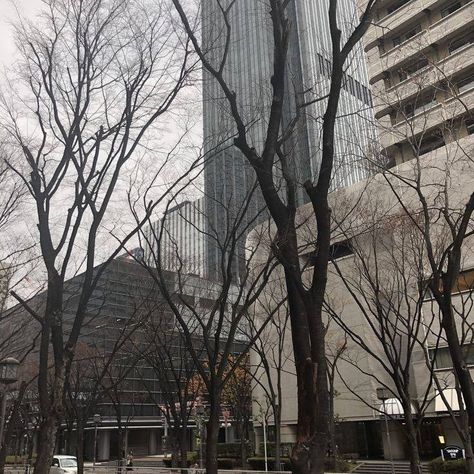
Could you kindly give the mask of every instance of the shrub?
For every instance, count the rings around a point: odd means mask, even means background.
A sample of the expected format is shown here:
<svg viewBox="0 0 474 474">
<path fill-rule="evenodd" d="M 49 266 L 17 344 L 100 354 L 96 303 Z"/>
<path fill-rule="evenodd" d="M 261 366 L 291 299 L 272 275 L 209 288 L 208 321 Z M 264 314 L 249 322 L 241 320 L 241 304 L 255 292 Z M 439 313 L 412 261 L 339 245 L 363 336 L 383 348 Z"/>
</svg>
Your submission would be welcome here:
<svg viewBox="0 0 474 474">
<path fill-rule="evenodd" d="M 233 443 L 221 443 L 217 444 L 217 454 L 219 458 L 236 458 L 236 459 L 240 458 L 240 448 L 241 450 L 240 442 L 235 442 Z M 247 453 L 251 445 L 251 444 L 248 440 L 246 443 Z"/>
<path fill-rule="evenodd" d="M 187 466 L 189 467 L 193 464 L 195 464 L 198 460 L 198 453 L 194 452 L 188 452 L 187 455 Z M 165 466 L 169 468 L 172 467 L 172 460 L 171 456 L 165 456 L 163 459 L 163 464 L 164 462 Z"/>
<path fill-rule="evenodd" d="M 468 472 L 467 470 L 466 463 L 464 459 L 443 461 L 441 457 L 432 460 L 429 464 L 429 469 L 432 474 L 448 473 L 455 474 L 464 474 Z"/>
<path fill-rule="evenodd" d="M 217 459 L 218 469 L 230 469 L 228 470 L 234 469 L 237 465 L 237 460 L 234 458 L 219 458 Z"/>
<path fill-rule="evenodd" d="M 5 459 L 5 463 L 8 464 L 15 464 L 13 463 L 19 464 L 23 464 L 26 462 L 27 458 L 27 456 L 25 455 L 16 455 L 18 456 L 12 455 L 7 455 Z M 36 454 L 33 454 L 33 460 L 36 458 Z"/>
<path fill-rule="evenodd" d="M 286 457 L 290 455 L 293 447 L 293 443 L 287 443 L 284 442 L 280 444 L 280 455 Z M 268 456 L 274 456 L 276 451 L 274 442 L 267 442 L 267 452 Z M 259 447 L 260 449 L 260 453 L 264 453 L 264 447 L 263 443 L 260 443 Z"/>
<path fill-rule="evenodd" d="M 325 471 L 328 472 L 336 472 L 340 473 L 345 472 L 349 472 L 351 469 L 351 464 L 346 460 L 339 458 L 327 458 L 325 461 Z"/>
<path fill-rule="evenodd" d="M 265 468 L 265 457 L 250 457 L 247 461 L 253 470 L 258 470 L 263 471 Z M 290 470 L 291 468 L 290 461 L 288 457 L 283 457 L 279 460 L 283 465 L 283 470 Z M 274 457 L 267 457 L 268 464 L 269 470 L 275 470 L 275 461 Z"/>
<path fill-rule="evenodd" d="M 333 459 L 328 458 L 325 462 L 325 472 L 349 472 L 351 469 L 351 464 L 343 459 L 335 458 L 337 459 L 331 458 Z M 263 471 L 265 467 L 265 457 L 253 457 L 248 459 L 249 464 L 253 470 L 259 470 Z M 291 470 L 291 465 L 289 457 L 282 457 L 281 462 L 283 465 L 283 470 Z M 267 457 L 269 470 L 275 470 L 275 461 L 274 457 Z"/>
</svg>

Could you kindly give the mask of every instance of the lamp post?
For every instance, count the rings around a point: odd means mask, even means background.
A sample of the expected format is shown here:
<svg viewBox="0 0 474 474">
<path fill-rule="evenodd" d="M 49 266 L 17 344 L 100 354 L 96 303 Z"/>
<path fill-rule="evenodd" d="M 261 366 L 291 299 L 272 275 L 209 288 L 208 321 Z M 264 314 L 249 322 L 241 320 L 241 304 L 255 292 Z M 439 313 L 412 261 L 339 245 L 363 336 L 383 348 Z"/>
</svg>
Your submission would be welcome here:
<svg viewBox="0 0 474 474">
<path fill-rule="evenodd" d="M 384 388 L 377 388 L 377 398 L 382 401 L 384 416 L 385 425 L 387 438 L 387 441 L 391 466 L 391 470 L 392 474 L 395 474 L 393 459 L 392 453 L 390 433 L 387 416 L 386 407 L 386 401 L 392 397 L 392 395 L 388 389 Z"/>
<path fill-rule="evenodd" d="M 260 413 L 262 424 L 263 434 L 264 454 L 265 472 L 268 472 L 268 462 L 267 443 L 266 422 L 266 417 L 262 407 L 260 404 Z"/>
<path fill-rule="evenodd" d="M 101 420 L 101 415 L 99 414 L 95 414 L 93 415 L 94 427 L 94 443 L 93 464 L 93 471 L 95 471 L 95 468 L 97 456 L 97 439 L 98 425 L 100 424 Z"/>
<path fill-rule="evenodd" d="M 7 393 L 7 386 L 18 381 L 18 375 L 19 361 L 14 358 L 10 357 L 4 359 L 0 361 L 0 384 L 6 385 L 3 392 L 1 409 L 0 414 L 1 418 L 0 425 L 0 447 L 4 446 L 3 445 L 3 435 L 5 424 L 6 411 Z"/>
<path fill-rule="evenodd" d="M 31 462 L 30 449 L 30 441 L 31 433 L 34 427 L 33 423 L 29 422 L 28 421 L 26 428 L 27 428 L 26 435 L 26 444 L 25 449 L 26 455 L 26 459 L 25 474 L 28 474 L 30 469 Z"/>
</svg>

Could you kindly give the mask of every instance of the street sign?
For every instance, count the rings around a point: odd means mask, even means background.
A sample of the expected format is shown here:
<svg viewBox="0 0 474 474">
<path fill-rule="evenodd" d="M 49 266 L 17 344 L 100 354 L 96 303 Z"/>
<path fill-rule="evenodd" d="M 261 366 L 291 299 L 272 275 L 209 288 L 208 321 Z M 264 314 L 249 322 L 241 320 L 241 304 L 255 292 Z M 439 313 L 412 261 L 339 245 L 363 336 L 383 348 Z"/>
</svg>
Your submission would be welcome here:
<svg viewBox="0 0 474 474">
<path fill-rule="evenodd" d="M 465 457 L 465 450 L 457 446 L 451 445 L 445 447 L 441 449 L 441 453 L 442 459 L 446 461 L 449 460 L 464 459 Z"/>
</svg>

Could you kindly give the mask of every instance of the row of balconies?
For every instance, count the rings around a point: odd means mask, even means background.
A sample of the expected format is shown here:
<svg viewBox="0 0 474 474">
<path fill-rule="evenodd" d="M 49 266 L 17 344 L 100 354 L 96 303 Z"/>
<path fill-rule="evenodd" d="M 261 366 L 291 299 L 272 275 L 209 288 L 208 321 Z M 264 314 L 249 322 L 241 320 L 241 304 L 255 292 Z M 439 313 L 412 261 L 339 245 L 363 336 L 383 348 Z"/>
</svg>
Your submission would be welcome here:
<svg viewBox="0 0 474 474">
<path fill-rule="evenodd" d="M 390 116 L 386 115 L 379 120 L 380 128 L 380 142 L 383 149 L 389 148 L 410 138 L 446 123 L 448 123 L 466 113 L 467 110 L 474 110 L 474 87 L 463 92 L 456 97 L 452 97 L 434 106 L 398 123 L 392 124 Z"/>
<path fill-rule="evenodd" d="M 364 38 L 365 46 L 367 51 L 377 45 L 380 40 L 388 33 L 411 21 L 417 16 L 421 15 L 423 11 L 430 8 L 440 0 L 416 0 L 407 3 L 397 10 L 378 21 L 369 30 Z"/>
<path fill-rule="evenodd" d="M 428 88 L 440 82 L 449 81 L 455 73 L 460 72 L 474 65 L 474 44 L 469 44 L 435 64 L 431 64 L 393 87 L 387 89 L 384 80 L 379 81 L 372 86 L 372 92 L 374 104 L 374 112 L 377 119 L 390 112 L 394 105 L 398 106 L 409 99 L 418 95 L 422 89 Z"/>
<path fill-rule="evenodd" d="M 374 83 L 383 78 L 384 72 L 394 69 L 399 64 L 410 59 L 440 42 L 445 38 L 452 35 L 458 30 L 473 22 L 474 24 L 474 0 L 470 2 L 446 17 L 442 18 L 429 26 L 398 46 L 381 55 L 378 47 L 373 47 L 367 52 L 368 66 L 368 72 L 371 83 Z M 412 3 L 410 3 L 401 8 L 413 8 Z M 372 27 L 371 32 L 375 29 L 380 30 L 380 27 Z M 370 45 L 370 39 L 365 43 Z"/>
</svg>

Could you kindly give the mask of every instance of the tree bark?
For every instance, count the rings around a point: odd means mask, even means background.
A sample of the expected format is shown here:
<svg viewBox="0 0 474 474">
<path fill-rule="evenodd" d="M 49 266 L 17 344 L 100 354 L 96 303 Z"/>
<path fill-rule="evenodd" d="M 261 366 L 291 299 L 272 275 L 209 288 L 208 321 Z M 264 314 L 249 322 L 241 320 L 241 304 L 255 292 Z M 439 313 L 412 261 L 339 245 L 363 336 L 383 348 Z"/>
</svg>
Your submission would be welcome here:
<svg viewBox="0 0 474 474">
<path fill-rule="evenodd" d="M 183 421 L 183 425 L 180 429 L 179 435 L 180 437 L 179 447 L 180 453 L 180 467 L 186 469 L 187 467 L 187 456 L 188 448 L 187 429 L 186 424 L 184 419 Z"/>
<path fill-rule="evenodd" d="M 57 424 L 57 419 L 54 414 L 50 414 L 41 422 L 38 434 L 39 441 L 37 451 L 37 456 L 35 464 L 34 474 L 49 474 L 55 447 L 56 446 Z"/>
<path fill-rule="evenodd" d="M 211 398 L 209 419 L 206 426 L 206 457 L 205 455 L 206 463 L 206 474 L 218 474 L 217 457 L 217 448 L 220 423 L 220 405 L 219 401 L 220 397 L 215 396 Z"/>
<path fill-rule="evenodd" d="M 471 437 L 474 429 L 474 384 L 463 354 L 457 330 L 451 302 L 451 295 L 449 295 L 449 301 L 438 301 L 442 315 L 442 326 L 445 332 L 450 354 L 453 364 L 453 368 L 463 395 L 465 407 L 469 421 L 469 430 Z"/>
<path fill-rule="evenodd" d="M 77 425 L 77 433 L 76 448 L 77 466 L 78 474 L 82 474 L 84 469 L 84 428 L 82 420 L 78 420 Z M 95 449 L 95 445 L 94 447 L 93 449 Z"/>
<path fill-rule="evenodd" d="M 275 426 L 275 469 L 280 471 L 281 457 L 281 425 L 280 427 L 281 419 L 281 408 L 279 404 L 275 404 L 274 410 Z"/>
<path fill-rule="evenodd" d="M 422 474 L 422 468 L 419 453 L 418 439 L 417 432 L 413 419 L 411 412 L 411 406 L 409 405 L 408 407 L 404 407 L 405 413 L 405 430 L 408 441 L 410 468 L 411 474 Z"/>
</svg>

